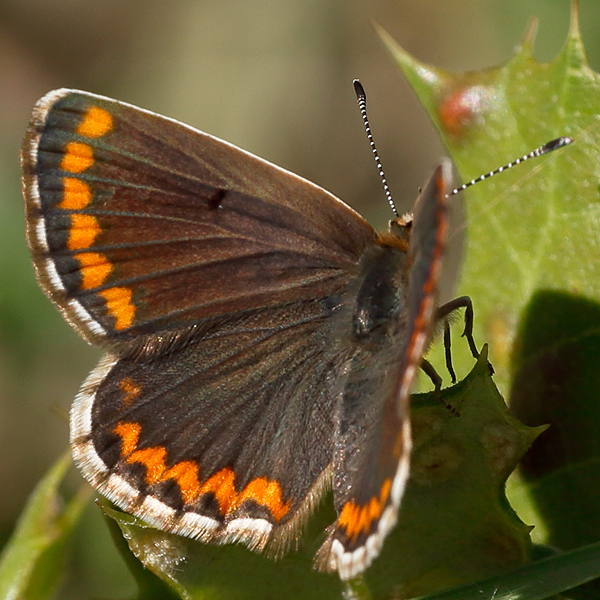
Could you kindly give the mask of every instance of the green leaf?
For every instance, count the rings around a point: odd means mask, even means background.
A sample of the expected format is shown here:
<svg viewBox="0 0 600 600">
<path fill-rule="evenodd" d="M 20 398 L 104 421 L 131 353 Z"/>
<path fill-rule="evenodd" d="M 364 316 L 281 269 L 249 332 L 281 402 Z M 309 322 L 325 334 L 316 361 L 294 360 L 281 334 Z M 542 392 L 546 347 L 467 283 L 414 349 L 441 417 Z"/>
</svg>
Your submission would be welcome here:
<svg viewBox="0 0 600 600">
<path fill-rule="evenodd" d="M 40 600 L 53 597 L 64 573 L 66 544 L 73 529 L 78 521 L 82 511 L 90 496 L 90 490 L 86 485 L 65 507 L 57 490 L 71 462 L 69 453 L 65 453 L 41 480 L 32 494 L 17 524 L 16 529 L 0 557 L 0 598 L 7 599 Z"/>
<path fill-rule="evenodd" d="M 136 522 L 135 517 L 122 513 L 117 513 L 106 499 L 100 497 L 97 502 L 104 514 L 112 538 L 130 572 L 133 576 L 138 588 L 138 595 L 137 600 L 167 600 L 177 598 L 189 598 L 185 594 L 185 590 L 172 581 L 173 587 L 165 583 L 161 578 L 154 574 L 154 569 L 149 564 L 147 569 L 145 562 L 152 562 L 139 559 L 131 550 L 126 540 L 127 536 L 127 522 Z M 169 552 L 162 552 L 158 548 L 151 548 L 155 556 L 155 561 L 159 561 L 166 571 L 169 560 Z"/>
<path fill-rule="evenodd" d="M 488 369 L 487 350 L 484 346 L 478 363 L 465 380 L 444 392 L 443 399 L 460 412 L 459 419 L 442 406 L 433 393 L 414 395 L 412 407 L 414 446 L 410 482 L 401 508 L 399 522 L 386 543 L 381 561 L 376 561 L 365 577 L 376 597 L 386 597 L 388 582 L 394 582 L 395 593 L 402 598 L 410 598 L 483 578 L 524 564 L 530 560 L 530 528 L 522 523 L 509 506 L 504 493 L 505 481 L 533 441 L 546 428 L 531 429 L 524 426 L 511 415 L 493 382 Z"/>
<path fill-rule="evenodd" d="M 600 385 L 599 361 L 600 357 L 600 304 L 589 299 L 554 290 L 540 290 L 533 298 L 524 315 L 519 333 L 516 360 L 523 365 L 513 383 L 512 392 L 513 404 L 520 417 L 527 422 L 545 422 L 551 425 L 525 459 L 521 468 L 523 484 L 528 485 L 528 499 L 537 508 L 537 518 L 544 524 L 545 542 L 564 550 L 600 540 L 600 484 L 600 407 L 598 396 Z M 578 592 L 574 597 L 595 598 L 600 592 L 599 581 L 588 589 Z"/>
<path fill-rule="evenodd" d="M 564 48 L 552 62 L 540 65 L 532 56 L 536 27 L 535 20 L 510 63 L 499 68 L 465 74 L 453 73 L 419 63 L 402 50 L 381 28 L 379 33 L 427 109 L 465 181 L 489 171 L 560 135 L 573 136 L 575 144 L 495 177 L 468 190 L 467 246 L 459 292 L 471 296 L 475 306 L 475 338 L 490 343 L 490 354 L 500 388 L 510 392 L 510 405 L 516 415 L 529 425 L 551 424 L 526 457 L 521 478 L 511 483 L 511 497 L 529 522 L 536 523 L 535 539 L 565 550 L 600 540 L 600 367 L 600 237 L 598 233 L 600 204 L 598 148 L 600 140 L 600 76 L 588 67 L 578 24 L 578 5 L 573 1 L 571 26 Z M 470 357 L 457 342 L 456 362 L 464 369 Z M 573 592 L 581 598 L 597 598 L 599 587 Z M 443 363 L 438 352 L 436 365 Z"/>
</svg>

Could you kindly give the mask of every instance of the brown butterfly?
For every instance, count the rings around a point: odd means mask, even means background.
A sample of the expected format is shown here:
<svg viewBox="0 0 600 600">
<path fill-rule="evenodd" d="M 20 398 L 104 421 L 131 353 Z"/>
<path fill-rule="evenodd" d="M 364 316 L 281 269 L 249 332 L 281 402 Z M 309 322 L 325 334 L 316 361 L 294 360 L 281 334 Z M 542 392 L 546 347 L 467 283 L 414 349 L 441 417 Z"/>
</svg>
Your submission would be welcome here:
<svg viewBox="0 0 600 600">
<path fill-rule="evenodd" d="M 446 207 L 451 177 L 451 162 L 443 160 L 418 198 L 413 214 L 392 220 L 388 231 L 378 234 L 360 215 L 322 188 L 220 140 L 170 119 L 112 99 L 62 88 L 46 95 L 35 106 L 22 151 L 23 183 L 30 248 L 40 285 L 70 324 L 87 340 L 107 352 L 83 385 L 71 410 L 71 443 L 75 462 L 87 480 L 115 504 L 160 529 L 208 542 L 242 542 L 255 550 L 285 551 L 324 492 L 332 486 L 337 519 L 318 555 L 319 566 L 347 579 L 364 571 L 377 555 L 396 518 L 408 475 L 411 448 L 409 393 L 436 314 L 436 291 L 446 231 Z M 438 311 L 440 317 L 465 301 L 460 301 Z"/>
</svg>

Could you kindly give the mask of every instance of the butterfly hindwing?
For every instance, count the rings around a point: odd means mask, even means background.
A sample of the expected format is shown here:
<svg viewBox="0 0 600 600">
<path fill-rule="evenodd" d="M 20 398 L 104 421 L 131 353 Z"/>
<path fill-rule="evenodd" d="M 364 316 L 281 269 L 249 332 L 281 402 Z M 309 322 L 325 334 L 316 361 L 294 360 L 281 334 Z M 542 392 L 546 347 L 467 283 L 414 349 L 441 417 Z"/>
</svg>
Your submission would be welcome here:
<svg viewBox="0 0 600 600">
<path fill-rule="evenodd" d="M 257 549 L 274 540 L 274 551 L 282 551 L 297 534 L 297 527 L 328 485 L 334 435 L 334 409 L 337 401 L 334 375 L 342 366 L 330 351 L 327 309 L 314 304 L 294 309 L 295 317 L 258 314 L 251 319 L 233 322 L 197 339 L 191 339 L 171 353 L 113 360 L 100 365 L 80 394 L 72 412 L 72 443 L 75 459 L 87 479 L 114 502 L 158 528 L 205 540 L 242 541 Z"/>
</svg>

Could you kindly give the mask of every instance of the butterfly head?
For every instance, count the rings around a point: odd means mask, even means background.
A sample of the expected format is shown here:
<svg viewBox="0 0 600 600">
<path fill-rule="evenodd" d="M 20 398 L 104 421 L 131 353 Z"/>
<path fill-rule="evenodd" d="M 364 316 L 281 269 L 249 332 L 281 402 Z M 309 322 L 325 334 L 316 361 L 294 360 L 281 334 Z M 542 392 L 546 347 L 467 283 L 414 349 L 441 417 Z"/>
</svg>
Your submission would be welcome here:
<svg viewBox="0 0 600 600">
<path fill-rule="evenodd" d="M 413 215 L 409 212 L 389 222 L 388 230 L 379 234 L 378 243 L 383 246 L 387 246 L 399 249 L 404 252 L 408 251 L 410 244 L 411 234 L 413 223 Z"/>
<path fill-rule="evenodd" d="M 412 212 L 409 212 L 389 222 L 389 234 L 398 239 L 407 243 L 410 243 L 410 235 L 412 230 L 413 220 L 413 216 Z"/>
</svg>

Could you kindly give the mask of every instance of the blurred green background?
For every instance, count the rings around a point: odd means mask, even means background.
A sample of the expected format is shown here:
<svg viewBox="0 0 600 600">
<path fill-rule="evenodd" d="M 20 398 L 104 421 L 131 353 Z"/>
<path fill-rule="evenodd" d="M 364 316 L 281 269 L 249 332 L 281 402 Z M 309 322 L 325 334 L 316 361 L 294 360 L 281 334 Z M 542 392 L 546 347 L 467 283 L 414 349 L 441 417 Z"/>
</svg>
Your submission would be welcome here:
<svg viewBox="0 0 600 600">
<path fill-rule="evenodd" d="M 38 289 L 26 247 L 19 178 L 18 151 L 33 103 L 47 91 L 62 86 L 79 88 L 121 99 L 178 119 L 214 134 L 317 182 L 356 208 L 378 228 L 384 228 L 389 218 L 351 87 L 353 77 L 360 77 L 367 90 L 371 123 L 390 185 L 400 209 L 409 209 L 418 189 L 444 151 L 432 126 L 377 38 L 371 24 L 376 20 L 407 50 L 424 62 L 454 70 L 482 69 L 507 61 L 524 34 L 532 14 L 540 18 L 536 57 L 541 61 L 551 60 L 563 44 L 569 24 L 569 0 L 376 0 L 368 2 L 331 0 L 176 1 L 153 0 L 0 0 L 0 369 L 0 546 L 7 539 L 33 485 L 68 443 L 67 411 L 79 385 L 101 354 L 81 341 Z M 72 571 L 60 598 L 124 596 L 135 589 L 111 544 L 95 506 L 91 507 L 76 540 Z M 600 2 L 581 0 L 581 27 L 591 67 L 600 67 Z M 82 483 L 79 476 L 72 472 L 67 493 Z"/>
</svg>

